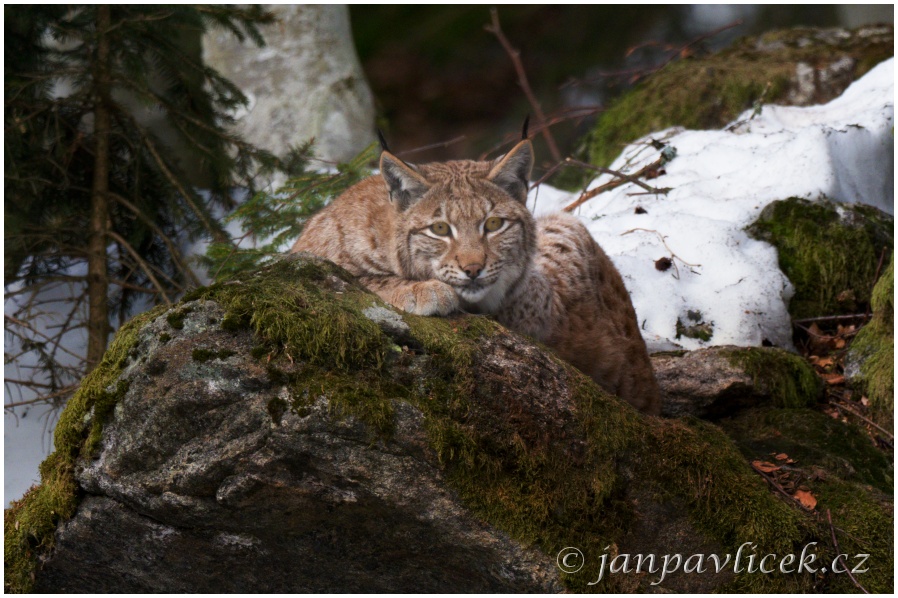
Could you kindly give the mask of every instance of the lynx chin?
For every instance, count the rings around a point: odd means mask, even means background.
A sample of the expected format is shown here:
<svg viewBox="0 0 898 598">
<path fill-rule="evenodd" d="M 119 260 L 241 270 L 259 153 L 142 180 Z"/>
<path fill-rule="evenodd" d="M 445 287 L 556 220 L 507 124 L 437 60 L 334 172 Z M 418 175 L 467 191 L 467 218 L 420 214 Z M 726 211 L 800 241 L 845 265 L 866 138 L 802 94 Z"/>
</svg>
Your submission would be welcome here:
<svg viewBox="0 0 898 598">
<path fill-rule="evenodd" d="M 421 315 L 444 315 L 457 311 L 491 315 L 507 328 L 544 342 L 603 387 L 647 414 L 660 413 L 659 392 L 632 303 L 618 271 L 584 226 L 571 215 L 555 214 L 535 219 L 525 206 L 533 157 L 533 146 L 526 138 L 496 161 L 454 161 L 417 165 L 407 164 L 385 149 L 380 160 L 381 174 L 369 177 L 350 188 L 311 219 L 290 252 L 307 251 L 340 264 L 385 301 L 404 311 Z"/>
</svg>

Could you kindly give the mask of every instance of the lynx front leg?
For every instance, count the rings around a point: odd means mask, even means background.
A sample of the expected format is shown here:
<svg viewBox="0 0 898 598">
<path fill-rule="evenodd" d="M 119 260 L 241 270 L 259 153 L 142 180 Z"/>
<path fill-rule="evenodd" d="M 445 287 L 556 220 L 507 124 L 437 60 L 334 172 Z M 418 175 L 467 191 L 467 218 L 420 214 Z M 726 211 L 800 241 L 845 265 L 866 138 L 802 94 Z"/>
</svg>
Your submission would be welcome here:
<svg viewBox="0 0 898 598">
<path fill-rule="evenodd" d="M 446 315 L 458 309 L 459 301 L 455 292 L 451 286 L 438 280 L 416 281 L 407 280 L 396 277 L 359 277 L 360 282 L 387 302 L 404 311 L 417 315 Z"/>
</svg>

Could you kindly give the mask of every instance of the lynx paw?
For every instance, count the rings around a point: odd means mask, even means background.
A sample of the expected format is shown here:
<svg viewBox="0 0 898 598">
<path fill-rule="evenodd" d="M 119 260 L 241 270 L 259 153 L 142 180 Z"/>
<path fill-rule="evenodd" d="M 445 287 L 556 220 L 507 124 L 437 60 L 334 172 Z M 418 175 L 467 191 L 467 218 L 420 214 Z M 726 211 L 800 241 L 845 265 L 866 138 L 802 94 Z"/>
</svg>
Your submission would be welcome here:
<svg viewBox="0 0 898 598">
<path fill-rule="evenodd" d="M 446 315 L 456 310 L 459 305 L 459 300 L 453 288 L 448 284 L 435 280 L 416 282 L 396 294 L 393 304 L 403 310 L 416 315 Z"/>
</svg>

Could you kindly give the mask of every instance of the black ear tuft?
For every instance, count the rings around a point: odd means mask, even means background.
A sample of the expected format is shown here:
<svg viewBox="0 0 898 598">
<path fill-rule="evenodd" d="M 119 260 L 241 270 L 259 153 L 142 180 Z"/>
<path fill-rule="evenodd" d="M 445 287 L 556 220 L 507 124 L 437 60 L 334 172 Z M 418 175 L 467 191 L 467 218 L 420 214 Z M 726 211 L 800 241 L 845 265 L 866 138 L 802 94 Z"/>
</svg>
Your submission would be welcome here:
<svg viewBox="0 0 898 598">
<path fill-rule="evenodd" d="M 529 113 L 525 118 L 523 125 L 522 131 L 522 135 L 521 139 L 526 141 L 529 137 L 528 132 L 530 116 Z"/>
<path fill-rule="evenodd" d="M 381 130 L 378 128 L 376 130 L 378 138 L 382 151 L 386 152 L 390 151 L 388 147 L 387 143 Z"/>
<path fill-rule="evenodd" d="M 512 197 L 523 203 L 525 202 L 529 188 L 529 178 L 533 165 L 534 160 L 532 143 L 526 139 L 521 141 L 504 156 L 498 162 L 491 170 L 486 179 L 497 185 Z"/>
<path fill-rule="evenodd" d="M 420 199 L 430 187 L 430 183 L 412 166 L 404 162 L 387 151 L 384 151 L 381 156 L 380 167 L 382 176 L 387 185 L 391 201 L 400 212 L 404 211 Z"/>
</svg>

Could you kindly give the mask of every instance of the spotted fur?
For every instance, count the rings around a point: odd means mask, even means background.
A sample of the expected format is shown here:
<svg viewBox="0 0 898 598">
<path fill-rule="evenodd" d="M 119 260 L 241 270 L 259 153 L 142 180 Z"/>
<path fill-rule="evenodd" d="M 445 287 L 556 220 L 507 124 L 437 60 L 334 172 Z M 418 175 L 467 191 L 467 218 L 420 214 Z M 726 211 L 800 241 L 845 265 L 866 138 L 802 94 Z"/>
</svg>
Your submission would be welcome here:
<svg viewBox="0 0 898 598">
<path fill-rule="evenodd" d="M 358 277 L 360 281 L 386 301 L 403 310 L 420 315 L 445 315 L 455 311 L 489 314 L 510 329 L 529 335 L 553 347 L 560 355 L 608 389 L 646 413 L 657 414 L 660 409 L 658 389 L 628 293 L 614 265 L 577 219 L 560 213 L 535 220 L 526 207 L 527 183 L 533 161 L 532 145 L 525 139 L 498 161 L 457 161 L 410 166 L 384 150 L 380 173 L 353 186 L 311 219 L 290 252 L 307 251 L 334 261 Z"/>
</svg>

